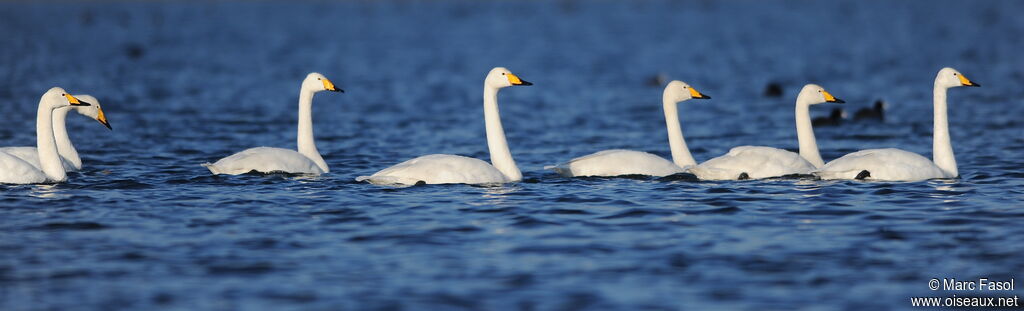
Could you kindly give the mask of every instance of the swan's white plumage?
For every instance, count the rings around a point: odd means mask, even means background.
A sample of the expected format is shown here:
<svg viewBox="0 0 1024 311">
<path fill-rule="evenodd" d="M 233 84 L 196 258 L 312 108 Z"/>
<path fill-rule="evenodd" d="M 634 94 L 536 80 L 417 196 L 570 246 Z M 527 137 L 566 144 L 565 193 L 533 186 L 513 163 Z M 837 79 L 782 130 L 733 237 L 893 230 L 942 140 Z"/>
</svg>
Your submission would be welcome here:
<svg viewBox="0 0 1024 311">
<path fill-rule="evenodd" d="M 761 146 L 742 146 L 733 148 L 726 154 L 704 162 L 687 170 L 703 180 L 737 180 L 744 173 L 751 179 L 758 179 L 797 174 L 810 174 L 819 166 L 824 164 L 820 156 L 813 131 L 809 111 L 809 106 L 829 102 L 844 103 L 836 98 L 819 86 L 814 84 L 807 84 L 801 90 L 797 97 L 795 107 L 795 121 L 800 149 L 800 154 L 781 149 Z"/>
<path fill-rule="evenodd" d="M 21 147 L 6 147 L 0 148 L 0 151 L 9 155 L 14 156 L 28 163 L 37 169 L 41 170 L 41 166 L 38 155 L 38 151 L 36 147 L 23 146 Z M 77 171 L 74 164 L 68 159 L 62 156 L 61 158 L 65 171 L 70 172 Z"/>
<path fill-rule="evenodd" d="M 453 184 L 457 183 L 474 184 L 502 183 L 511 182 L 504 174 L 489 163 L 478 159 L 456 155 L 440 154 L 432 154 L 418 157 L 395 165 L 380 171 L 370 176 L 359 176 L 356 181 L 365 181 L 380 185 L 414 185 L 421 182 L 428 184 Z"/>
<path fill-rule="evenodd" d="M 315 93 L 323 91 L 343 92 L 340 88 L 336 88 L 334 84 L 321 74 L 313 72 L 307 75 L 303 81 L 299 91 L 297 143 L 298 150 L 266 147 L 250 148 L 219 160 L 213 163 L 201 164 L 215 174 L 237 175 L 252 172 L 269 173 L 309 174 L 317 175 L 329 172 L 329 168 L 317 149 L 314 141 L 312 129 L 312 100 Z"/>
<path fill-rule="evenodd" d="M 66 116 L 70 110 L 74 110 L 80 114 L 93 119 L 110 128 L 99 102 L 95 97 L 84 94 L 77 94 L 73 96 L 83 102 L 89 103 L 89 106 L 73 106 L 56 109 L 53 112 L 52 120 L 55 139 L 58 149 L 65 171 L 70 172 L 81 170 L 82 162 L 77 151 L 71 142 L 66 129 Z M 23 146 L 19 147 L 0 147 L 0 152 L 4 152 L 17 157 L 27 162 L 38 169 L 42 170 L 39 158 L 39 154 L 37 148 L 32 146 Z"/>
<path fill-rule="evenodd" d="M 916 181 L 937 178 L 951 178 L 956 176 L 948 176 L 931 160 L 915 153 L 893 148 L 871 149 L 851 153 L 828 163 L 816 173 L 820 178 L 828 180 L 835 179 L 855 179 L 862 171 L 867 170 L 871 175 L 864 179 L 873 180 Z"/>
<path fill-rule="evenodd" d="M 917 181 L 936 178 L 954 178 L 959 176 L 958 170 L 950 139 L 947 117 L 947 90 L 954 87 L 969 86 L 976 87 L 980 85 L 969 80 L 953 68 L 945 67 L 937 73 L 933 86 L 933 160 L 918 154 L 894 148 L 863 150 L 846 155 L 828 163 L 815 173 L 822 179 L 856 179 L 862 172 L 867 171 L 867 176 L 860 176 L 867 180 L 902 181 Z"/>
<path fill-rule="evenodd" d="M 43 183 L 47 181 L 47 176 L 40 169 L 25 161 L 19 157 L 0 151 L 0 183 L 21 184 L 28 184 Z"/>
<path fill-rule="evenodd" d="M 711 159 L 687 170 L 702 180 L 735 180 L 743 173 L 747 173 L 749 178 L 756 179 L 775 177 L 796 174 L 808 174 L 815 170 L 814 166 L 805 159 L 796 153 L 781 149 L 761 146 L 741 146 L 733 148 L 725 155 Z"/>
<path fill-rule="evenodd" d="M 689 151 L 682 133 L 678 115 L 678 103 L 691 99 L 706 99 L 710 98 L 682 81 L 675 80 L 668 83 L 663 92 L 662 101 L 670 149 L 672 154 L 673 161 L 669 161 L 653 154 L 644 152 L 618 149 L 607 150 L 576 158 L 566 163 L 544 167 L 566 177 L 603 176 L 609 177 L 628 175 L 644 175 L 661 177 L 683 172 L 685 167 L 697 165 Z"/>
<path fill-rule="evenodd" d="M 40 167 L 36 167 L 27 161 L 5 152 L 0 152 L 0 183 L 24 184 L 50 182 L 62 182 L 66 180 L 67 176 L 54 139 L 53 122 L 53 110 L 71 106 L 86 106 L 90 104 L 81 102 L 61 88 L 53 87 L 46 92 L 40 99 L 36 116 L 36 144 L 37 158 L 40 163 Z"/>
<path fill-rule="evenodd" d="M 565 177 L 606 176 L 636 175 L 663 176 L 684 172 L 684 169 L 661 157 L 650 153 L 630 150 L 611 149 L 576 158 L 566 163 L 546 167 Z"/>
<path fill-rule="evenodd" d="M 317 174 L 325 173 L 317 164 L 307 157 L 294 150 L 269 147 L 255 147 L 234 154 L 219 160 L 214 163 L 207 163 L 201 164 L 215 174 L 223 174 L 234 175 L 243 174 L 255 171 L 261 173 Z"/>
<path fill-rule="evenodd" d="M 454 155 L 437 154 L 418 157 L 382 170 L 370 176 L 360 176 L 355 180 L 384 185 L 415 185 L 420 183 L 433 184 L 481 184 L 515 182 L 521 180 L 522 175 L 511 155 L 501 122 L 497 100 L 497 93 L 502 88 L 519 85 L 533 85 L 524 81 L 503 67 L 495 67 L 486 75 L 483 91 L 484 119 L 491 164 L 477 159 Z"/>
</svg>

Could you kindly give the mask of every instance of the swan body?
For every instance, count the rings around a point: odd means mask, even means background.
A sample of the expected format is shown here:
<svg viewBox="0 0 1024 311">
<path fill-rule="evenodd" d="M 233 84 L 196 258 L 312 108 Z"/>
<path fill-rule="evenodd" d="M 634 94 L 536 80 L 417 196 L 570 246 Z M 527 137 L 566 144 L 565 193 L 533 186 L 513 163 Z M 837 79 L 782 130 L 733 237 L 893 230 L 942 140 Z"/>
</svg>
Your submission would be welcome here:
<svg viewBox="0 0 1024 311">
<path fill-rule="evenodd" d="M 39 169 L 27 161 L 11 154 L 0 151 L 0 183 L 23 184 L 30 184 L 52 182 L 62 182 L 66 180 L 67 176 L 55 142 L 53 130 L 53 110 L 70 106 L 85 106 L 89 104 L 79 100 L 59 87 L 49 89 L 41 98 L 37 111 L 36 125 L 37 143 L 37 157 L 41 163 Z"/>
<path fill-rule="evenodd" d="M 689 172 L 703 180 L 761 179 L 796 174 L 809 174 L 817 168 L 798 154 L 790 151 L 771 147 L 759 146 L 741 146 L 733 148 L 725 155 L 711 159 L 689 169 Z"/>
<path fill-rule="evenodd" d="M 953 68 L 945 67 L 938 72 L 933 87 L 934 124 L 933 133 L 933 157 L 932 161 L 918 154 L 898 149 L 872 149 L 855 152 L 831 161 L 814 174 L 823 179 L 859 179 L 893 181 L 917 181 L 938 178 L 954 178 L 959 176 L 958 170 L 949 135 L 947 116 L 947 90 L 954 87 L 967 86 L 979 87 L 980 85 L 969 80 Z"/>
<path fill-rule="evenodd" d="M 800 150 L 799 154 L 777 148 L 754 146 L 743 146 L 733 148 L 725 155 L 714 158 L 688 170 L 702 180 L 723 180 L 756 179 L 775 177 L 797 174 L 809 174 L 824 164 L 820 156 L 814 135 L 809 114 L 809 106 L 827 102 L 844 103 L 841 99 L 836 98 L 819 86 L 814 84 L 808 84 L 803 87 L 796 100 L 795 118 Z"/>
<path fill-rule="evenodd" d="M 45 173 L 31 164 L 16 156 L 0 150 L 0 183 L 15 184 L 30 184 L 45 183 L 48 179 Z"/>
<path fill-rule="evenodd" d="M 697 165 L 689 151 L 684 140 L 678 118 L 677 103 L 691 99 L 706 99 L 710 98 L 682 81 L 674 80 L 667 85 L 663 93 L 663 107 L 673 161 L 669 161 L 651 153 L 629 150 L 615 149 L 602 151 L 576 158 L 560 165 L 546 167 L 565 177 L 641 175 L 656 176 L 660 177 L 685 172 L 684 168 Z"/>
<path fill-rule="evenodd" d="M 524 81 L 503 67 L 496 67 L 489 72 L 485 79 L 483 96 L 485 121 L 488 145 L 491 158 L 491 163 L 476 159 L 456 155 L 436 154 L 418 157 L 379 171 L 370 176 L 359 176 L 356 180 L 382 185 L 450 184 L 482 184 L 516 182 L 522 179 L 522 175 L 515 163 L 510 152 L 501 122 L 497 102 L 497 94 L 500 89 L 512 86 L 527 86 L 533 83 Z"/>
<path fill-rule="evenodd" d="M 864 179 L 898 181 L 915 181 L 936 178 L 950 178 L 956 176 L 950 176 L 937 166 L 929 159 L 915 153 L 893 148 L 873 149 L 863 150 L 845 155 L 828 163 L 819 171 L 814 174 L 825 180 L 842 179 Z M 858 178 L 865 171 L 869 172 Z"/>
<path fill-rule="evenodd" d="M 366 181 L 377 184 L 415 185 L 419 183 L 430 184 L 453 184 L 458 183 L 473 184 L 504 183 L 516 181 L 511 179 L 489 163 L 478 159 L 463 156 L 443 154 L 432 154 L 418 157 L 398 164 L 380 171 L 371 176 L 361 176 L 355 180 L 360 181 Z"/>
<path fill-rule="evenodd" d="M 220 174 L 235 175 L 248 173 L 254 171 L 262 173 L 272 173 L 276 172 L 300 174 L 321 174 L 326 173 L 315 161 L 294 150 L 269 147 L 254 147 L 234 154 L 219 160 L 213 164 L 203 164 L 214 174 Z"/>
<path fill-rule="evenodd" d="M 567 177 L 606 176 L 640 175 L 657 176 L 661 177 L 684 172 L 684 170 L 676 164 L 661 157 L 650 153 L 623 149 L 614 149 L 601 151 L 588 155 L 576 158 L 566 163 L 555 166 L 548 166 L 544 168 L 553 170 L 560 175 Z"/>
<path fill-rule="evenodd" d="M 250 148 L 219 160 L 213 163 L 207 163 L 201 164 L 215 174 L 237 175 L 251 172 L 268 173 L 306 174 L 317 175 L 329 172 L 329 168 L 317 150 L 312 131 L 312 98 L 315 93 L 323 91 L 344 92 L 320 73 L 310 73 L 305 78 L 300 89 L 299 104 L 299 115 L 297 141 L 298 150 L 264 147 Z"/>
<path fill-rule="evenodd" d="M 79 171 L 82 167 L 82 162 L 77 151 L 71 142 L 67 132 L 65 120 L 68 113 L 73 110 L 80 114 L 96 120 L 109 129 L 111 128 L 99 103 L 94 96 L 84 95 L 72 95 L 76 98 L 90 104 L 89 106 L 72 106 L 55 109 L 52 116 L 53 128 L 55 139 L 60 157 L 66 172 Z M 19 158 L 29 163 L 36 168 L 41 170 L 41 166 L 38 155 L 37 147 L 25 146 L 19 147 L 1 147 L 0 151 Z"/>
</svg>

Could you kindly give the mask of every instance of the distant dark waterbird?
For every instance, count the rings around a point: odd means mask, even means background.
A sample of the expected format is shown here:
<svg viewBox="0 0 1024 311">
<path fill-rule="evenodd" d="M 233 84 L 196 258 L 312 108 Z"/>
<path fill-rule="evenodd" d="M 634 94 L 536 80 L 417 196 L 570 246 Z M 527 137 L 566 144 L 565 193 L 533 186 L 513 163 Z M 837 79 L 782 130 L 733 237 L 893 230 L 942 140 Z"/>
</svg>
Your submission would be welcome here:
<svg viewBox="0 0 1024 311">
<path fill-rule="evenodd" d="M 783 88 L 781 84 L 776 82 L 769 82 L 765 87 L 763 94 L 766 97 L 781 97 L 783 94 Z"/>
<path fill-rule="evenodd" d="M 823 117 L 817 117 L 811 120 L 814 127 L 825 126 L 837 126 L 843 123 L 847 116 L 846 112 L 841 108 L 833 108 L 829 116 Z"/>
<path fill-rule="evenodd" d="M 659 87 L 667 85 L 668 81 L 668 76 L 663 73 L 658 73 L 646 79 L 646 85 L 653 87 Z"/>
<path fill-rule="evenodd" d="M 876 100 L 871 108 L 863 108 L 856 111 L 854 115 L 854 120 L 858 121 L 865 120 L 871 120 L 884 121 L 885 110 L 887 107 L 887 103 L 882 100 Z"/>
</svg>

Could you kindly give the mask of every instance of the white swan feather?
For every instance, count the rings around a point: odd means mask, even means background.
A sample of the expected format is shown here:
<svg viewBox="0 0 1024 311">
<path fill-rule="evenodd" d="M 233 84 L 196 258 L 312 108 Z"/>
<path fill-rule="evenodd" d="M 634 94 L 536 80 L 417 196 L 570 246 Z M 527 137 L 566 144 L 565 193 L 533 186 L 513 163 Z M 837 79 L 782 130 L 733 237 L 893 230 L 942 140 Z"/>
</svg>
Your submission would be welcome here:
<svg viewBox="0 0 1024 311">
<path fill-rule="evenodd" d="M 324 76 L 315 72 L 307 75 L 300 88 L 299 103 L 299 116 L 297 136 L 297 150 L 267 147 L 250 148 L 221 159 L 213 163 L 206 163 L 200 164 L 215 174 L 239 175 L 251 172 L 268 173 L 306 174 L 317 175 L 329 172 L 329 168 L 316 148 L 312 130 L 312 98 L 315 93 L 323 91 L 344 92 Z"/>
<path fill-rule="evenodd" d="M 515 182 L 521 180 L 522 176 L 511 155 L 500 119 L 497 101 L 497 94 L 499 90 L 506 87 L 532 84 L 521 79 L 503 67 L 496 67 L 489 72 L 484 81 L 484 118 L 491 163 L 476 159 L 462 156 L 443 154 L 426 155 L 405 161 L 377 172 L 370 176 L 361 176 L 355 179 L 381 185 L 452 184 L 483 184 Z"/>
<path fill-rule="evenodd" d="M 672 162 L 651 153 L 620 149 L 613 149 L 598 152 L 573 159 L 568 162 L 554 166 L 544 167 L 566 177 L 607 176 L 640 175 L 657 176 L 667 176 L 685 171 Z"/>
<path fill-rule="evenodd" d="M 73 96 L 83 102 L 89 103 L 89 106 L 72 106 L 61 108 L 54 110 L 52 118 L 55 140 L 65 171 L 70 172 L 77 171 L 82 168 L 82 162 L 76 149 L 71 142 L 66 129 L 65 118 L 70 110 L 74 110 L 80 114 L 95 120 L 110 129 L 111 128 L 100 105 L 98 100 L 92 96 L 84 94 L 77 94 Z M 38 169 L 42 167 L 39 160 L 39 154 L 36 147 L 28 146 L 21 146 L 19 147 L 0 147 L 0 151 L 19 158 L 27 162 Z"/>
<path fill-rule="evenodd" d="M 733 148 L 725 155 L 711 159 L 688 170 L 702 180 L 733 180 L 738 179 L 740 175 L 746 173 L 748 179 L 761 179 L 796 174 L 809 174 L 816 169 L 812 164 L 798 154 L 790 151 L 771 147 L 759 146 L 741 146 Z"/>
<path fill-rule="evenodd" d="M 937 178 L 945 178 L 952 177 L 947 175 L 929 159 L 916 153 L 893 148 L 871 149 L 854 152 L 827 163 L 816 175 L 825 180 L 842 179 L 854 179 L 864 171 L 868 171 L 868 175 L 860 178 L 865 179 L 899 181 L 916 181 Z"/>
<path fill-rule="evenodd" d="M 777 148 L 758 146 L 742 146 L 733 148 L 727 154 L 708 160 L 688 170 L 698 178 L 704 180 L 720 180 L 759 179 L 798 174 L 809 174 L 823 164 L 814 135 L 809 112 L 809 106 L 828 102 L 845 103 L 815 84 L 807 84 L 801 90 L 796 99 L 795 112 L 795 121 L 800 149 L 800 154 Z"/>
<path fill-rule="evenodd" d="M 959 176 L 958 169 L 949 134 L 947 108 L 947 92 L 949 88 L 965 86 L 977 87 L 981 85 L 971 81 L 954 68 L 945 67 L 937 73 L 933 86 L 933 157 L 932 161 L 918 154 L 898 149 L 872 149 L 855 152 L 839 158 L 828 163 L 815 173 L 822 179 L 856 179 L 894 181 L 917 181 L 938 178 L 954 178 Z"/>
<path fill-rule="evenodd" d="M 356 181 L 365 181 L 380 185 L 414 185 L 422 183 L 429 184 L 451 184 L 458 183 L 473 184 L 506 183 L 512 181 L 490 163 L 478 159 L 463 156 L 444 154 L 434 154 L 417 157 L 395 165 L 380 171 L 371 176 L 359 176 Z"/>
<path fill-rule="evenodd" d="M 40 99 L 36 116 L 36 145 L 37 158 L 40 163 L 39 167 L 34 166 L 29 162 L 12 154 L 0 151 L 0 183 L 23 184 L 29 184 L 51 182 L 62 182 L 68 179 L 54 138 L 53 119 L 54 110 L 70 106 L 89 106 L 87 102 L 81 102 L 63 89 L 58 87 L 52 87 Z"/>
<path fill-rule="evenodd" d="M 309 158 L 294 150 L 269 147 L 254 147 L 221 159 L 214 163 L 205 163 L 201 165 L 206 167 L 214 174 L 220 174 L 235 175 L 255 172 L 267 174 L 272 173 L 307 174 L 321 174 L 325 173 L 318 165 Z"/>
<path fill-rule="evenodd" d="M 663 92 L 662 100 L 670 148 L 674 161 L 670 161 L 650 153 L 630 150 L 616 149 L 600 151 L 589 155 L 578 157 L 560 165 L 544 167 L 566 177 L 599 176 L 607 177 L 629 175 L 644 175 L 661 177 L 683 172 L 684 168 L 697 165 L 686 145 L 681 129 L 678 114 L 678 103 L 691 99 L 707 99 L 711 98 L 682 81 L 674 80 L 667 84 Z"/>
</svg>

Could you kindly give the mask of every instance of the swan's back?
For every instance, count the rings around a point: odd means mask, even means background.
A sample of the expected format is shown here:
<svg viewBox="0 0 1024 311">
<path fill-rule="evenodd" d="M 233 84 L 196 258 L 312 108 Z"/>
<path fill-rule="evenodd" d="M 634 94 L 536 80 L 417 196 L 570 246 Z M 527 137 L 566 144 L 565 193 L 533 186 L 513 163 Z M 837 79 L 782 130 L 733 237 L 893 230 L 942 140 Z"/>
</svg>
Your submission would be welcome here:
<svg viewBox="0 0 1024 311">
<path fill-rule="evenodd" d="M 42 183 L 47 181 L 46 175 L 40 170 L 18 157 L 8 153 L 0 151 L 0 183 L 21 184 L 27 184 Z"/>
<path fill-rule="evenodd" d="M 869 175 L 866 179 L 875 180 L 904 181 L 915 181 L 936 178 L 955 177 L 947 175 L 929 159 L 915 153 L 893 148 L 885 149 L 870 149 L 851 153 L 830 162 L 814 173 L 823 179 L 854 179 L 863 171 L 868 171 Z"/>
<path fill-rule="evenodd" d="M 248 173 L 252 171 L 263 173 L 315 174 L 322 174 L 323 170 L 312 160 L 296 151 L 282 148 L 262 147 L 257 147 L 245 150 L 219 160 L 214 163 L 204 163 L 203 166 L 208 168 L 214 174 L 222 174 L 235 175 Z"/>
<path fill-rule="evenodd" d="M 748 178 L 753 179 L 776 177 L 795 174 L 809 174 L 816 169 L 811 163 L 796 153 L 781 149 L 762 146 L 741 146 L 733 148 L 725 155 L 714 158 L 688 170 L 702 180 L 737 180 L 741 174 L 746 173 Z"/>
<path fill-rule="evenodd" d="M 576 158 L 566 163 L 555 166 L 546 167 L 565 177 L 602 176 L 641 175 L 658 176 L 665 176 L 683 172 L 684 170 L 672 162 L 651 153 L 629 150 L 611 149 Z"/>
<path fill-rule="evenodd" d="M 37 169 L 41 170 L 41 166 L 38 155 L 38 149 L 35 147 L 22 146 L 24 147 L 6 147 L 0 148 L 0 152 L 6 153 L 21 159 L 30 164 Z M 72 163 L 62 156 L 60 157 L 66 172 L 73 172 L 79 170 Z"/>
<path fill-rule="evenodd" d="M 434 184 L 450 184 L 455 183 L 476 184 L 499 183 L 509 182 L 508 178 L 489 163 L 478 159 L 455 155 L 439 154 L 421 156 L 382 170 L 370 176 L 361 176 L 355 179 L 359 181 L 365 181 L 376 184 L 392 185 L 396 184 L 405 185 L 415 185 L 419 183 Z"/>
</svg>

